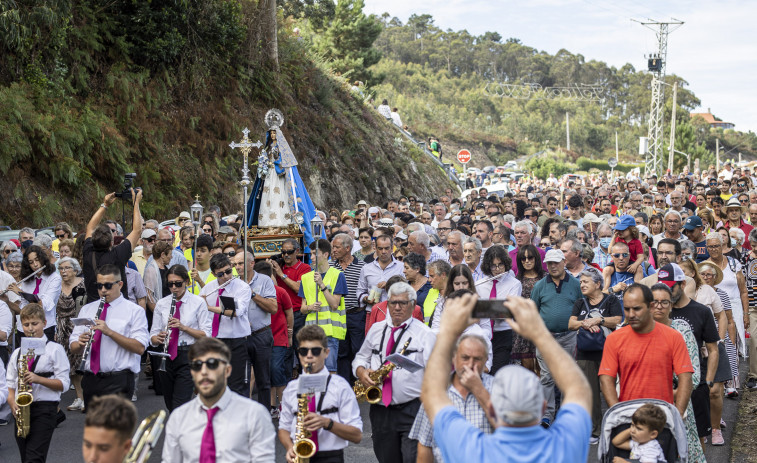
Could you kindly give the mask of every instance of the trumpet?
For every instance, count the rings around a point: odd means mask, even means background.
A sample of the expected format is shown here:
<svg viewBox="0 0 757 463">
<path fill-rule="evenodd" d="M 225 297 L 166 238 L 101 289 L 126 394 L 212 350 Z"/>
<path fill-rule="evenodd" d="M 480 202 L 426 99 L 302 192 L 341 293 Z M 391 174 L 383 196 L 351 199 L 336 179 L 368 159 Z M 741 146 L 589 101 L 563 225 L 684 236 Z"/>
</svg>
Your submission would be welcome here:
<svg viewBox="0 0 757 463">
<path fill-rule="evenodd" d="M 89 359 L 91 352 L 91 347 L 94 336 L 94 329 L 90 329 L 90 337 L 86 345 L 80 361 L 75 371 L 78 374 L 83 374 L 86 370 Z M 95 323 L 99 320 L 105 305 L 106 299 L 105 297 L 101 297 L 99 305 L 95 317 Z"/>
<path fill-rule="evenodd" d="M 170 342 L 172 330 L 168 328 L 168 321 L 174 317 L 177 303 L 176 296 L 177 295 L 173 294 L 172 299 L 168 320 L 166 324 L 166 329 L 167 333 L 166 338 L 164 342 L 164 347 L 163 354 L 164 354 L 161 358 L 158 371 L 166 372 L 166 356 L 168 356 L 168 347 Z"/>
<path fill-rule="evenodd" d="M 366 387 L 360 380 L 356 380 L 353 390 L 355 393 L 358 401 L 366 401 L 371 404 L 376 404 L 380 402 L 382 398 L 382 389 L 378 386 L 378 384 L 382 384 L 390 372 L 396 368 L 396 364 L 389 362 L 385 362 L 379 369 L 369 373 L 369 378 L 376 383 L 377 385 Z M 404 355 L 412 339 L 410 337 L 405 343 L 399 355 Z"/>
<path fill-rule="evenodd" d="M 163 409 L 150 415 L 141 422 L 132 438 L 132 444 L 129 452 L 124 459 L 122 463 L 143 463 L 148 460 L 153 450 L 156 446 L 164 428 L 166 413 Z"/>
<path fill-rule="evenodd" d="M 294 443 L 294 451 L 297 457 L 297 463 L 308 463 L 311 457 L 315 454 L 317 450 L 315 442 L 310 438 L 312 434 L 305 429 L 304 421 L 308 413 L 308 405 L 312 394 L 301 394 L 298 398 L 298 408 L 296 428 Z M 305 368 L 305 372 L 309 374 L 312 369 L 312 363 L 308 363 Z"/>
<path fill-rule="evenodd" d="M 47 268 L 43 266 L 34 272 L 16 283 L 16 285 L 19 285 L 30 279 L 34 277 Z M 0 297 L 10 292 L 10 291 L 9 287 L 4 290 L 0 291 Z"/>
<path fill-rule="evenodd" d="M 28 362 L 34 358 L 34 349 L 30 348 L 25 356 L 21 356 L 19 351 L 18 362 L 18 376 L 16 398 L 15 398 L 18 409 L 15 415 L 17 431 L 17 437 L 26 438 L 30 431 L 30 406 L 34 400 L 31 385 L 26 383 L 24 378 L 28 368 Z"/>
</svg>

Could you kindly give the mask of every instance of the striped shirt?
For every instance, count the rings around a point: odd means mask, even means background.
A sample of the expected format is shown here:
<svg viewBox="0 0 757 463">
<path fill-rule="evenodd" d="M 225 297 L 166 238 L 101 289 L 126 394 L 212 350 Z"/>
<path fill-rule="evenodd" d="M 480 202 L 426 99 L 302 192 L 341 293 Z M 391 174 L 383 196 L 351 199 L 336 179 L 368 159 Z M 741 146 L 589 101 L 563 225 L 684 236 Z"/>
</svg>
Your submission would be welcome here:
<svg viewBox="0 0 757 463">
<path fill-rule="evenodd" d="M 348 292 L 345 296 L 345 308 L 347 310 L 359 307 L 357 291 L 362 268 L 365 264 L 363 261 L 353 257 L 351 264 L 346 269 L 342 268 L 338 261 L 332 261 L 330 265 L 344 273 L 347 284 Z"/>
</svg>

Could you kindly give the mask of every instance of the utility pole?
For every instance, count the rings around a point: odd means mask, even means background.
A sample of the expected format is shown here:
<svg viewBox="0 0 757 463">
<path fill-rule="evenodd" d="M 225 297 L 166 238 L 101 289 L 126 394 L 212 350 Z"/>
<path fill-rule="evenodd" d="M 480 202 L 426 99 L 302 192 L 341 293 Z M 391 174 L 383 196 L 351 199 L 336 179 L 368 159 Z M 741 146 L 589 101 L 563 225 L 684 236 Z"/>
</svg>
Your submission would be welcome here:
<svg viewBox="0 0 757 463">
<path fill-rule="evenodd" d="M 615 143 L 616 161 L 620 160 L 619 159 L 619 155 L 618 142 L 618 135 L 616 130 L 615 133 Z"/>
<path fill-rule="evenodd" d="M 566 112 L 566 132 L 567 146 L 567 150 L 570 151 L 570 125 L 569 114 L 570 113 Z"/>
<path fill-rule="evenodd" d="M 654 173 L 661 176 L 662 164 L 662 144 L 664 101 L 664 81 L 666 70 L 668 35 L 684 23 L 673 18 L 672 22 L 661 22 L 649 20 L 649 22 L 635 21 L 656 32 L 658 44 L 658 52 L 648 59 L 648 68 L 652 73 L 652 93 L 648 132 L 649 148 L 649 154 L 646 158 L 645 167 L 645 177 Z"/>
<path fill-rule="evenodd" d="M 719 150 L 720 152 L 719 145 L 719 139 L 716 139 L 716 176 L 720 171 L 720 163 Z"/>
<path fill-rule="evenodd" d="M 670 173 L 673 174 L 674 160 L 674 140 L 676 124 L 676 113 L 677 91 L 677 82 L 675 82 L 673 88 L 673 101 L 671 121 L 670 138 L 669 151 L 668 168 Z"/>
</svg>

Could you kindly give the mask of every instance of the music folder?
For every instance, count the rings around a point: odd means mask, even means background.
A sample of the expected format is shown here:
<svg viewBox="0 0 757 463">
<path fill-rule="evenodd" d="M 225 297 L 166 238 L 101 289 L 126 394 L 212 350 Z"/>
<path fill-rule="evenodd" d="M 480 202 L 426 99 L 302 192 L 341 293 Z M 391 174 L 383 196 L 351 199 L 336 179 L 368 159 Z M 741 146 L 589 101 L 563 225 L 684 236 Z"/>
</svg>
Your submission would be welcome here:
<svg viewBox="0 0 757 463">
<path fill-rule="evenodd" d="M 233 318 L 236 314 L 236 305 L 235 300 L 233 297 L 225 296 L 222 295 L 219 297 L 221 305 L 224 310 L 230 310 L 233 312 L 231 317 Z"/>
</svg>

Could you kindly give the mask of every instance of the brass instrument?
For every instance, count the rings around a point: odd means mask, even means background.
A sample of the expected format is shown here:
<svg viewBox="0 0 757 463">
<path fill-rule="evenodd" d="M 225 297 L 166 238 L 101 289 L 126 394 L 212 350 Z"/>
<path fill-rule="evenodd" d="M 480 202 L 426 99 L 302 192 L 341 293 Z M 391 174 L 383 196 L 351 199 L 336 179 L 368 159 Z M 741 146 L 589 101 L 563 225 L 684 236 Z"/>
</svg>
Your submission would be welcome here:
<svg viewBox="0 0 757 463">
<path fill-rule="evenodd" d="M 166 413 L 163 409 L 150 415 L 141 422 L 132 438 L 132 444 L 130 449 L 122 463 L 143 463 L 148 460 L 153 450 L 156 446 L 164 428 Z"/>
<path fill-rule="evenodd" d="M 85 348 L 83 352 L 82 357 L 75 371 L 78 374 L 83 374 L 88 366 L 89 359 L 91 352 L 91 347 L 94 336 L 94 329 L 90 329 L 90 337 Z M 106 302 L 106 298 L 102 297 L 95 316 L 95 323 L 99 320 L 103 310 Z"/>
<path fill-rule="evenodd" d="M 294 451 L 297 457 L 297 463 L 308 463 L 310 459 L 317 451 L 315 442 L 310 439 L 312 433 L 305 429 L 304 421 L 308 413 L 308 405 L 312 394 L 302 394 L 298 396 L 298 407 L 296 429 L 294 441 Z M 309 374 L 312 369 L 312 363 L 306 365 L 305 372 Z"/>
<path fill-rule="evenodd" d="M 28 370 L 28 362 L 33 359 L 35 355 L 34 350 L 30 348 L 25 356 L 21 356 L 19 351 L 17 367 L 18 367 L 18 378 L 15 399 L 18 409 L 15 415 L 17 431 L 17 436 L 21 438 L 26 438 L 30 431 L 30 406 L 34 399 L 32 392 L 32 386 L 25 381 L 25 375 Z"/>
<path fill-rule="evenodd" d="M 158 371 L 165 372 L 166 370 L 166 358 L 168 355 L 168 348 L 171 337 L 171 332 L 172 330 L 168 328 L 168 321 L 174 317 L 177 303 L 176 296 L 177 295 L 173 294 L 172 299 L 169 315 L 167 320 L 166 327 L 167 334 L 164 343 L 164 347 L 163 354 L 164 354 L 161 358 L 159 366 Z"/>
<path fill-rule="evenodd" d="M 34 272 L 16 283 L 17 286 L 34 277 L 47 268 L 43 266 Z M 11 290 L 7 288 L 4 290 L 0 291 L 0 297 L 6 294 Z"/>
<path fill-rule="evenodd" d="M 390 372 L 396 368 L 396 364 L 390 362 L 386 362 L 378 369 L 370 373 L 369 374 L 369 378 L 377 385 L 367 387 L 358 379 L 353 387 L 356 397 L 358 401 L 366 401 L 371 404 L 376 404 L 380 402 L 382 398 L 382 390 L 379 384 L 382 384 Z M 399 355 L 404 355 L 412 339 L 410 337 L 405 343 Z"/>
</svg>

